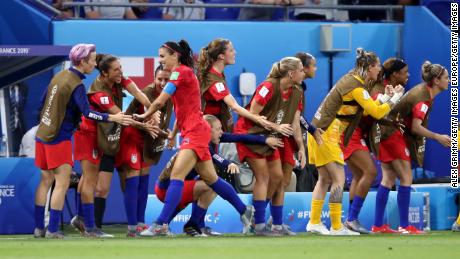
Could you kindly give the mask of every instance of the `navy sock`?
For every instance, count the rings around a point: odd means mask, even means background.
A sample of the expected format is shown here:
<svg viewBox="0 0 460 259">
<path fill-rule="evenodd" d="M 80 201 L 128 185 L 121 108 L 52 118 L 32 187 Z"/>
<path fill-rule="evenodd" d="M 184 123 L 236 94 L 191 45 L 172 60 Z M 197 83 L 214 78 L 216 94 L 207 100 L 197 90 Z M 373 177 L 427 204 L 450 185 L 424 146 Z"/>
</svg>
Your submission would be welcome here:
<svg viewBox="0 0 460 259">
<path fill-rule="evenodd" d="M 171 216 L 168 222 L 171 222 L 177 214 L 178 214 L 183 210 L 179 209 L 176 209 Z"/>
<path fill-rule="evenodd" d="M 140 177 L 136 176 L 135 177 L 127 178 L 125 182 L 126 184 L 125 188 L 124 197 L 125 209 L 128 221 L 128 226 L 133 226 L 137 225 L 137 206 L 138 196 L 139 178 Z"/>
<path fill-rule="evenodd" d="M 282 225 L 282 215 L 283 205 L 276 206 L 276 205 L 271 204 L 270 208 L 273 221 L 272 222 L 273 225 Z"/>
<path fill-rule="evenodd" d="M 351 205 L 349 209 L 348 220 L 348 221 L 352 221 L 358 219 L 359 214 L 361 209 L 363 205 L 364 199 L 358 196 L 355 196 Z"/>
<path fill-rule="evenodd" d="M 204 218 L 205 213 L 206 215 L 207 209 L 202 208 L 196 203 L 198 202 L 194 202 L 192 205 L 192 212 L 191 217 L 189 221 L 194 224 L 198 226 L 200 226 L 200 223 L 201 219 L 205 219 Z"/>
<path fill-rule="evenodd" d="M 397 200 L 399 212 L 400 220 L 400 226 L 404 228 L 406 228 L 409 224 L 408 220 L 409 208 L 411 192 L 411 187 L 409 186 L 404 186 L 400 185 L 398 189 Z"/>
<path fill-rule="evenodd" d="M 205 211 L 200 219 L 199 223 L 199 227 L 202 228 L 206 227 L 205 226 L 205 217 L 207 213 L 207 210 L 205 210 Z"/>
<path fill-rule="evenodd" d="M 99 197 L 95 197 L 94 200 L 94 212 L 95 224 L 97 228 L 102 228 L 102 224 L 106 206 L 106 198 Z"/>
<path fill-rule="evenodd" d="M 254 217 L 255 221 L 255 224 L 258 224 L 265 223 L 265 216 L 266 202 L 265 200 L 259 201 L 261 200 L 253 200 L 253 205 L 255 209 Z"/>
<path fill-rule="evenodd" d="M 183 188 L 184 182 L 180 180 L 171 180 L 169 186 L 167 190 L 163 208 L 160 215 L 159 216 L 156 221 L 157 224 L 168 224 L 173 214 L 177 208 L 180 202 L 182 195 Z"/>
<path fill-rule="evenodd" d="M 379 185 L 378 190 L 376 196 L 375 218 L 374 226 L 381 227 L 383 224 L 383 220 L 385 209 L 387 203 L 390 190 L 390 189 L 382 185 Z"/>
<path fill-rule="evenodd" d="M 95 227 L 94 209 L 94 205 L 93 203 L 89 203 L 87 204 L 83 203 L 82 206 L 85 228 L 90 229 L 94 229 Z"/>
<path fill-rule="evenodd" d="M 147 203 L 148 195 L 149 175 L 144 175 L 139 177 L 139 183 L 137 207 L 137 222 L 140 223 L 145 223 L 145 212 Z"/>
<path fill-rule="evenodd" d="M 77 214 L 79 217 L 83 217 L 82 201 L 81 200 L 81 193 L 77 192 L 77 197 L 76 204 L 77 210 Z"/>
<path fill-rule="evenodd" d="M 44 227 L 44 216 L 45 206 L 43 206 L 35 205 L 34 216 L 35 214 L 35 228 L 42 229 L 43 231 Z"/>
<path fill-rule="evenodd" d="M 219 177 L 217 181 L 209 186 L 220 196 L 224 199 L 228 201 L 239 213 L 241 216 L 246 210 L 246 206 L 241 200 L 232 186 L 227 182 L 223 180 Z"/>
<path fill-rule="evenodd" d="M 58 231 L 58 227 L 60 222 L 62 211 L 63 210 L 57 210 L 51 209 L 50 211 L 50 215 L 48 229 L 49 232 L 53 233 Z"/>
</svg>

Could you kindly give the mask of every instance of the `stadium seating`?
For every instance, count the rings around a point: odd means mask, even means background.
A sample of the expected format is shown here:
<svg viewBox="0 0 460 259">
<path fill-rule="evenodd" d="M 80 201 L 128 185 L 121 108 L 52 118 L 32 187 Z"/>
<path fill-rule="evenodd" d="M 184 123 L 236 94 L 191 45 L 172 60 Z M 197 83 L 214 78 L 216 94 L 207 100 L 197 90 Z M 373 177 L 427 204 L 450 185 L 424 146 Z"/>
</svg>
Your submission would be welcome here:
<svg viewBox="0 0 460 259">
<path fill-rule="evenodd" d="M 455 1 L 445 0 L 423 0 L 421 4 L 425 6 L 429 9 L 445 24 L 449 26 L 450 26 L 450 3 Z"/>
<path fill-rule="evenodd" d="M 240 10 L 239 8 L 207 8 L 205 14 L 205 19 L 208 20 L 237 20 Z M 243 2 L 240 0 L 204 0 L 204 3 L 209 4 L 240 4 Z"/>
</svg>

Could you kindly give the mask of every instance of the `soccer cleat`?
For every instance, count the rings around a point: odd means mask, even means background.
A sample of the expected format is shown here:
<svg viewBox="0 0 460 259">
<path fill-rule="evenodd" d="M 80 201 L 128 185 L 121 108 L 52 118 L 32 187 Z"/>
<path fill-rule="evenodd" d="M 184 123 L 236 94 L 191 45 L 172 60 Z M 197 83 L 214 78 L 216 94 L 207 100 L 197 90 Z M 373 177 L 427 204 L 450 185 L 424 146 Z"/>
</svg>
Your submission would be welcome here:
<svg viewBox="0 0 460 259">
<path fill-rule="evenodd" d="M 330 233 L 330 232 L 322 222 L 318 224 L 312 224 L 309 222 L 306 227 L 306 231 L 309 232 L 322 235 L 329 235 Z"/>
<path fill-rule="evenodd" d="M 43 229 L 35 228 L 34 231 L 34 238 L 44 238 L 46 233 L 47 232 Z"/>
<path fill-rule="evenodd" d="M 395 230 L 391 229 L 391 227 L 387 224 L 385 224 L 379 227 L 375 226 L 372 226 L 371 231 L 372 233 L 389 234 L 398 234 L 399 232 Z"/>
<path fill-rule="evenodd" d="M 194 224 L 190 223 L 186 223 L 188 224 L 185 224 L 183 229 L 184 233 L 188 236 L 195 237 L 207 237 L 207 235 L 203 233 L 202 232 L 200 228 Z"/>
<path fill-rule="evenodd" d="M 140 233 L 140 236 L 144 237 L 159 236 L 172 236 L 174 235 L 170 232 L 168 224 L 159 225 L 159 224 L 154 223 L 154 224 L 149 227 L 149 228 L 145 230 Z"/>
<path fill-rule="evenodd" d="M 280 237 L 282 236 L 281 229 L 280 231 L 274 230 L 267 228 L 264 224 L 264 226 L 260 228 L 256 227 L 254 229 L 254 235 L 257 236 L 274 237 Z"/>
<path fill-rule="evenodd" d="M 209 236 L 222 236 L 222 233 L 220 233 L 216 231 L 215 231 L 210 227 L 206 226 L 203 228 L 201 228 L 201 232 L 206 235 Z"/>
<path fill-rule="evenodd" d="M 95 228 L 91 229 L 86 229 L 84 233 L 84 236 L 90 238 L 102 238 L 101 233 Z"/>
<path fill-rule="evenodd" d="M 271 227 L 272 231 L 276 231 L 282 235 L 285 236 L 295 236 L 298 234 L 291 230 L 290 226 L 289 226 L 285 224 L 280 225 L 282 226 L 272 225 Z M 267 223 L 267 227 L 268 229 L 268 225 Z"/>
<path fill-rule="evenodd" d="M 255 210 L 253 206 L 251 205 L 247 205 L 246 208 L 245 212 L 241 215 L 241 221 L 243 225 L 242 233 L 245 234 L 247 234 L 248 233 L 252 223 L 254 216 L 254 212 Z"/>
<path fill-rule="evenodd" d="M 126 236 L 126 237 L 131 238 L 136 238 L 138 235 L 140 233 L 135 230 L 128 230 Z"/>
<path fill-rule="evenodd" d="M 98 228 L 97 227 L 96 231 L 100 236 L 102 238 L 113 238 L 114 236 L 114 235 L 103 232 L 102 229 Z"/>
<path fill-rule="evenodd" d="M 137 227 L 136 225 L 136 230 L 139 234 L 140 233 L 145 230 L 149 228 L 149 226 L 143 223 L 138 223 Z"/>
<path fill-rule="evenodd" d="M 419 230 L 415 227 L 411 225 L 410 225 L 406 227 L 405 228 L 401 227 L 398 228 L 398 232 L 401 234 L 411 234 L 415 235 L 420 234 L 426 234 L 426 232 Z"/>
<path fill-rule="evenodd" d="M 46 231 L 45 238 L 54 239 L 64 239 L 65 237 L 63 233 L 59 231 L 53 232 Z"/>
<path fill-rule="evenodd" d="M 351 221 L 351 222 L 347 220 L 344 224 L 345 227 L 352 231 L 357 232 L 361 234 L 368 234 L 371 232 L 367 230 L 367 229 L 363 227 L 359 221 L 360 220 L 356 220 L 358 219 Z"/>
<path fill-rule="evenodd" d="M 458 222 L 454 222 L 452 226 L 452 231 L 455 232 L 460 232 L 460 225 L 458 224 L 456 223 Z"/>
<path fill-rule="evenodd" d="M 71 219 L 71 224 L 74 228 L 74 229 L 78 231 L 83 235 L 85 232 L 85 227 L 84 223 L 83 218 L 77 215 Z"/>
<path fill-rule="evenodd" d="M 330 235 L 337 236 L 352 236 L 361 235 L 359 234 L 361 233 L 350 230 L 344 226 L 342 224 L 342 227 L 338 230 L 334 230 L 331 226 Z"/>
</svg>

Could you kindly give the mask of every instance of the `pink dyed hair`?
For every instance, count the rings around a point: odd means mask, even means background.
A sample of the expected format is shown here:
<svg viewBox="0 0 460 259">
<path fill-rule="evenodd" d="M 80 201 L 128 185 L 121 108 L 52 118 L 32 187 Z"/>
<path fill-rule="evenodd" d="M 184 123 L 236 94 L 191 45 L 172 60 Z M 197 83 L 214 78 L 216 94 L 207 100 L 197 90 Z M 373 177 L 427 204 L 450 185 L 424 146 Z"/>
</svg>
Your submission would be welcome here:
<svg viewBox="0 0 460 259">
<path fill-rule="evenodd" d="M 97 47 L 93 44 L 87 44 L 81 43 L 83 44 L 78 44 L 74 46 L 71 50 L 69 54 L 69 58 L 72 64 L 76 66 L 80 64 L 80 61 L 88 57 L 89 57 L 90 53 L 95 51 Z"/>
</svg>

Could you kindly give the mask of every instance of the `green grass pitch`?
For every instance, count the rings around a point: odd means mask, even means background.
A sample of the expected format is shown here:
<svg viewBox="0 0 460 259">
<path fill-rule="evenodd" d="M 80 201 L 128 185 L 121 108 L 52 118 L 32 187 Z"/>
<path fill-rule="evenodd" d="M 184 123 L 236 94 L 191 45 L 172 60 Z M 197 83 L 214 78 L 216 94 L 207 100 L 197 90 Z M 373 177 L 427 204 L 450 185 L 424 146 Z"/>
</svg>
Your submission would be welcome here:
<svg viewBox="0 0 460 259">
<path fill-rule="evenodd" d="M 224 237 L 192 238 L 180 235 L 170 238 L 143 238 L 129 239 L 125 237 L 125 228 L 121 226 L 106 226 L 105 231 L 116 236 L 112 239 L 88 239 L 80 237 L 74 230 L 66 228 L 65 232 L 68 238 L 64 240 L 35 239 L 30 235 L 0 236 L 0 258 L 99 258 L 180 258 L 189 259 L 198 258 L 202 259 L 206 258 L 225 259 L 223 258 L 240 259 L 273 258 L 279 259 L 302 258 L 354 258 L 383 258 L 387 259 L 430 258 L 440 259 L 447 258 L 459 258 L 460 250 L 460 233 L 453 233 L 449 231 L 435 231 L 426 235 L 414 236 L 386 235 L 370 235 L 354 237 L 338 237 L 309 235 L 302 233 L 295 237 L 270 238 L 236 235 L 225 235 Z"/>
</svg>

